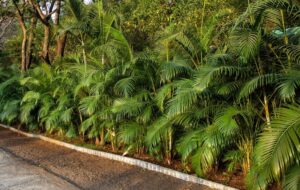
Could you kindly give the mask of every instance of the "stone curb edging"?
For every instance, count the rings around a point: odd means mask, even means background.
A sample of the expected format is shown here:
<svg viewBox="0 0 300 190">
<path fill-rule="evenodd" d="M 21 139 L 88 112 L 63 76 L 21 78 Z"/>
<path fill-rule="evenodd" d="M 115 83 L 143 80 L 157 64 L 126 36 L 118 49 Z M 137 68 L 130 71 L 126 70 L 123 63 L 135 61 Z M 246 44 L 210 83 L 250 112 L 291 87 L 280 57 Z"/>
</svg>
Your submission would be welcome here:
<svg viewBox="0 0 300 190">
<path fill-rule="evenodd" d="M 27 137 L 36 138 L 53 144 L 61 146 L 84 153 L 101 157 L 108 159 L 122 162 L 131 165 L 137 166 L 148 170 L 153 171 L 160 173 L 180 179 L 186 181 L 207 186 L 214 189 L 225 190 L 238 190 L 235 188 L 231 187 L 221 184 L 204 179 L 194 176 L 177 171 L 151 163 L 133 158 L 127 157 L 106 152 L 95 150 L 90 149 L 78 146 L 60 141 L 49 138 L 42 135 L 33 134 L 24 132 L 12 127 L 1 124 L 0 125 L 2 127 L 8 129 L 12 131 L 23 135 Z"/>
</svg>

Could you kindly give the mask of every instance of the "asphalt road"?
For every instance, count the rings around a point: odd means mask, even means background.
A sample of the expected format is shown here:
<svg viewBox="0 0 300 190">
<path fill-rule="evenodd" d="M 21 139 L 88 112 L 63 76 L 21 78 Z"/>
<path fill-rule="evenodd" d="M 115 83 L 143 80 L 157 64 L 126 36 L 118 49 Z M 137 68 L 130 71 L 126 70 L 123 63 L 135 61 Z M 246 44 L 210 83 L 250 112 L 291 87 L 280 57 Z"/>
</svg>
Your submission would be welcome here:
<svg viewBox="0 0 300 190">
<path fill-rule="evenodd" d="M 0 127 L 0 190 L 18 190 L 53 189 L 57 190 L 61 189 L 66 190 L 70 189 L 113 190 L 208 190 L 211 189 L 205 186 L 188 182 L 159 173 L 142 169 L 138 167 L 129 165 L 119 162 L 82 153 L 36 139 L 25 137 Z"/>
<path fill-rule="evenodd" d="M 27 163 L 20 159 L 19 159 L 0 149 L 0 190 L 51 190 L 64 189 L 75 190 L 79 188 L 62 179 L 48 172 L 43 169 Z"/>
</svg>

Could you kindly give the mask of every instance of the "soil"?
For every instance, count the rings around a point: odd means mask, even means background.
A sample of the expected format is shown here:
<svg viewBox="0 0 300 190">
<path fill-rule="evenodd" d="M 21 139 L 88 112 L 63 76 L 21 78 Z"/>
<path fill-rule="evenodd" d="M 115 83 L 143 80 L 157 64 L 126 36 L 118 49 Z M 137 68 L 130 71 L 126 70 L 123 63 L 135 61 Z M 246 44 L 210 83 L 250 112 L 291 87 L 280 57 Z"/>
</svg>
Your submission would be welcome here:
<svg viewBox="0 0 300 190">
<path fill-rule="evenodd" d="M 166 175 L 146 170 L 141 168 L 102 158 L 95 156 L 89 155 L 48 143 L 37 139 L 25 137 L 0 127 L 0 148 L 12 155 L 28 163 L 39 167 L 49 172 L 81 189 L 85 189 L 118 190 L 130 190 L 128 189 L 151 190 L 197 190 L 208 190 L 208 187 L 183 181 Z"/>
</svg>

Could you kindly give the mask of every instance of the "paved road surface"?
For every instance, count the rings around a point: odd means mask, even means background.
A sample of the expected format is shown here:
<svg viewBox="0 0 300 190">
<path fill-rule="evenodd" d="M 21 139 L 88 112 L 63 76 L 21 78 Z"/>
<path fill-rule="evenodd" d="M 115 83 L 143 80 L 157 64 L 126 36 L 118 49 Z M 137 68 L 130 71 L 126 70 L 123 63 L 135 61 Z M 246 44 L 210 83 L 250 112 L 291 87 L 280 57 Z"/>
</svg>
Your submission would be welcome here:
<svg viewBox="0 0 300 190">
<path fill-rule="evenodd" d="M 67 189 L 74 190 L 78 189 L 73 185 L 62 179 L 40 168 L 25 162 L 12 156 L 1 149 L 0 150 L 0 190 L 48 190 Z"/>
<path fill-rule="evenodd" d="M 88 155 L 58 146 L 36 139 L 25 137 L 0 127 L 0 189 L 6 190 L 13 189 L 27 190 L 32 189 L 61 189 L 66 190 L 71 189 L 112 190 L 209 190 L 209 188 L 204 186 L 187 182 L 162 174 L 118 162 L 90 155 Z"/>
</svg>

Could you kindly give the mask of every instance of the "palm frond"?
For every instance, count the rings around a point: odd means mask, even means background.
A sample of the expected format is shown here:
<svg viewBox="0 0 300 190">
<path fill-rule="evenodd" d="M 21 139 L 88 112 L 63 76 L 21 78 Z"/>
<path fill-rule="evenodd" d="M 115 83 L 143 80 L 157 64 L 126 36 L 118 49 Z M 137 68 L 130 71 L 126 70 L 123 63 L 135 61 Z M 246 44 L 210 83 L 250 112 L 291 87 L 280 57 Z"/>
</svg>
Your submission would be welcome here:
<svg viewBox="0 0 300 190">
<path fill-rule="evenodd" d="M 171 125 L 166 117 L 162 116 L 163 117 L 158 118 L 149 128 L 146 135 L 145 139 L 145 143 L 146 143 L 148 147 L 157 146 L 162 140 L 164 135 L 165 136 L 166 136 L 166 132 L 170 129 Z"/>
<path fill-rule="evenodd" d="M 255 148 L 255 156 L 257 164 L 260 168 L 260 171 L 265 171 L 259 175 L 263 178 L 267 180 L 264 181 L 269 181 L 282 177 L 289 167 L 296 163 L 298 163 L 300 159 L 299 155 L 300 137 L 300 119 L 299 114 L 300 110 L 299 106 L 290 106 L 285 108 L 281 108 L 276 112 L 276 116 L 273 120 L 271 124 L 271 128 L 266 128 L 263 133 L 259 137 L 257 145 Z"/>
<path fill-rule="evenodd" d="M 181 156 L 182 157 L 182 161 L 185 162 L 190 155 L 198 148 L 202 139 L 201 137 L 203 132 L 203 129 L 197 129 L 199 130 L 194 130 L 186 134 L 182 137 L 181 137 L 177 143 L 176 149 Z"/>
<path fill-rule="evenodd" d="M 276 74 L 270 73 L 272 74 L 266 74 L 255 77 L 246 83 L 242 88 L 239 95 L 239 99 L 243 98 L 248 96 L 260 88 L 265 87 L 272 84 L 277 84 L 275 83 L 279 82 L 280 74 Z"/>
<path fill-rule="evenodd" d="M 298 165 L 294 166 L 292 166 L 288 171 L 285 177 L 284 182 L 284 189 L 289 190 L 298 190 L 300 186 L 300 166 Z"/>
<path fill-rule="evenodd" d="M 117 94 L 125 97 L 131 97 L 129 96 L 133 95 L 135 88 L 136 84 L 135 86 L 136 81 L 135 77 L 131 76 L 131 77 L 124 78 L 120 80 L 115 84 L 114 89 Z"/>
</svg>

